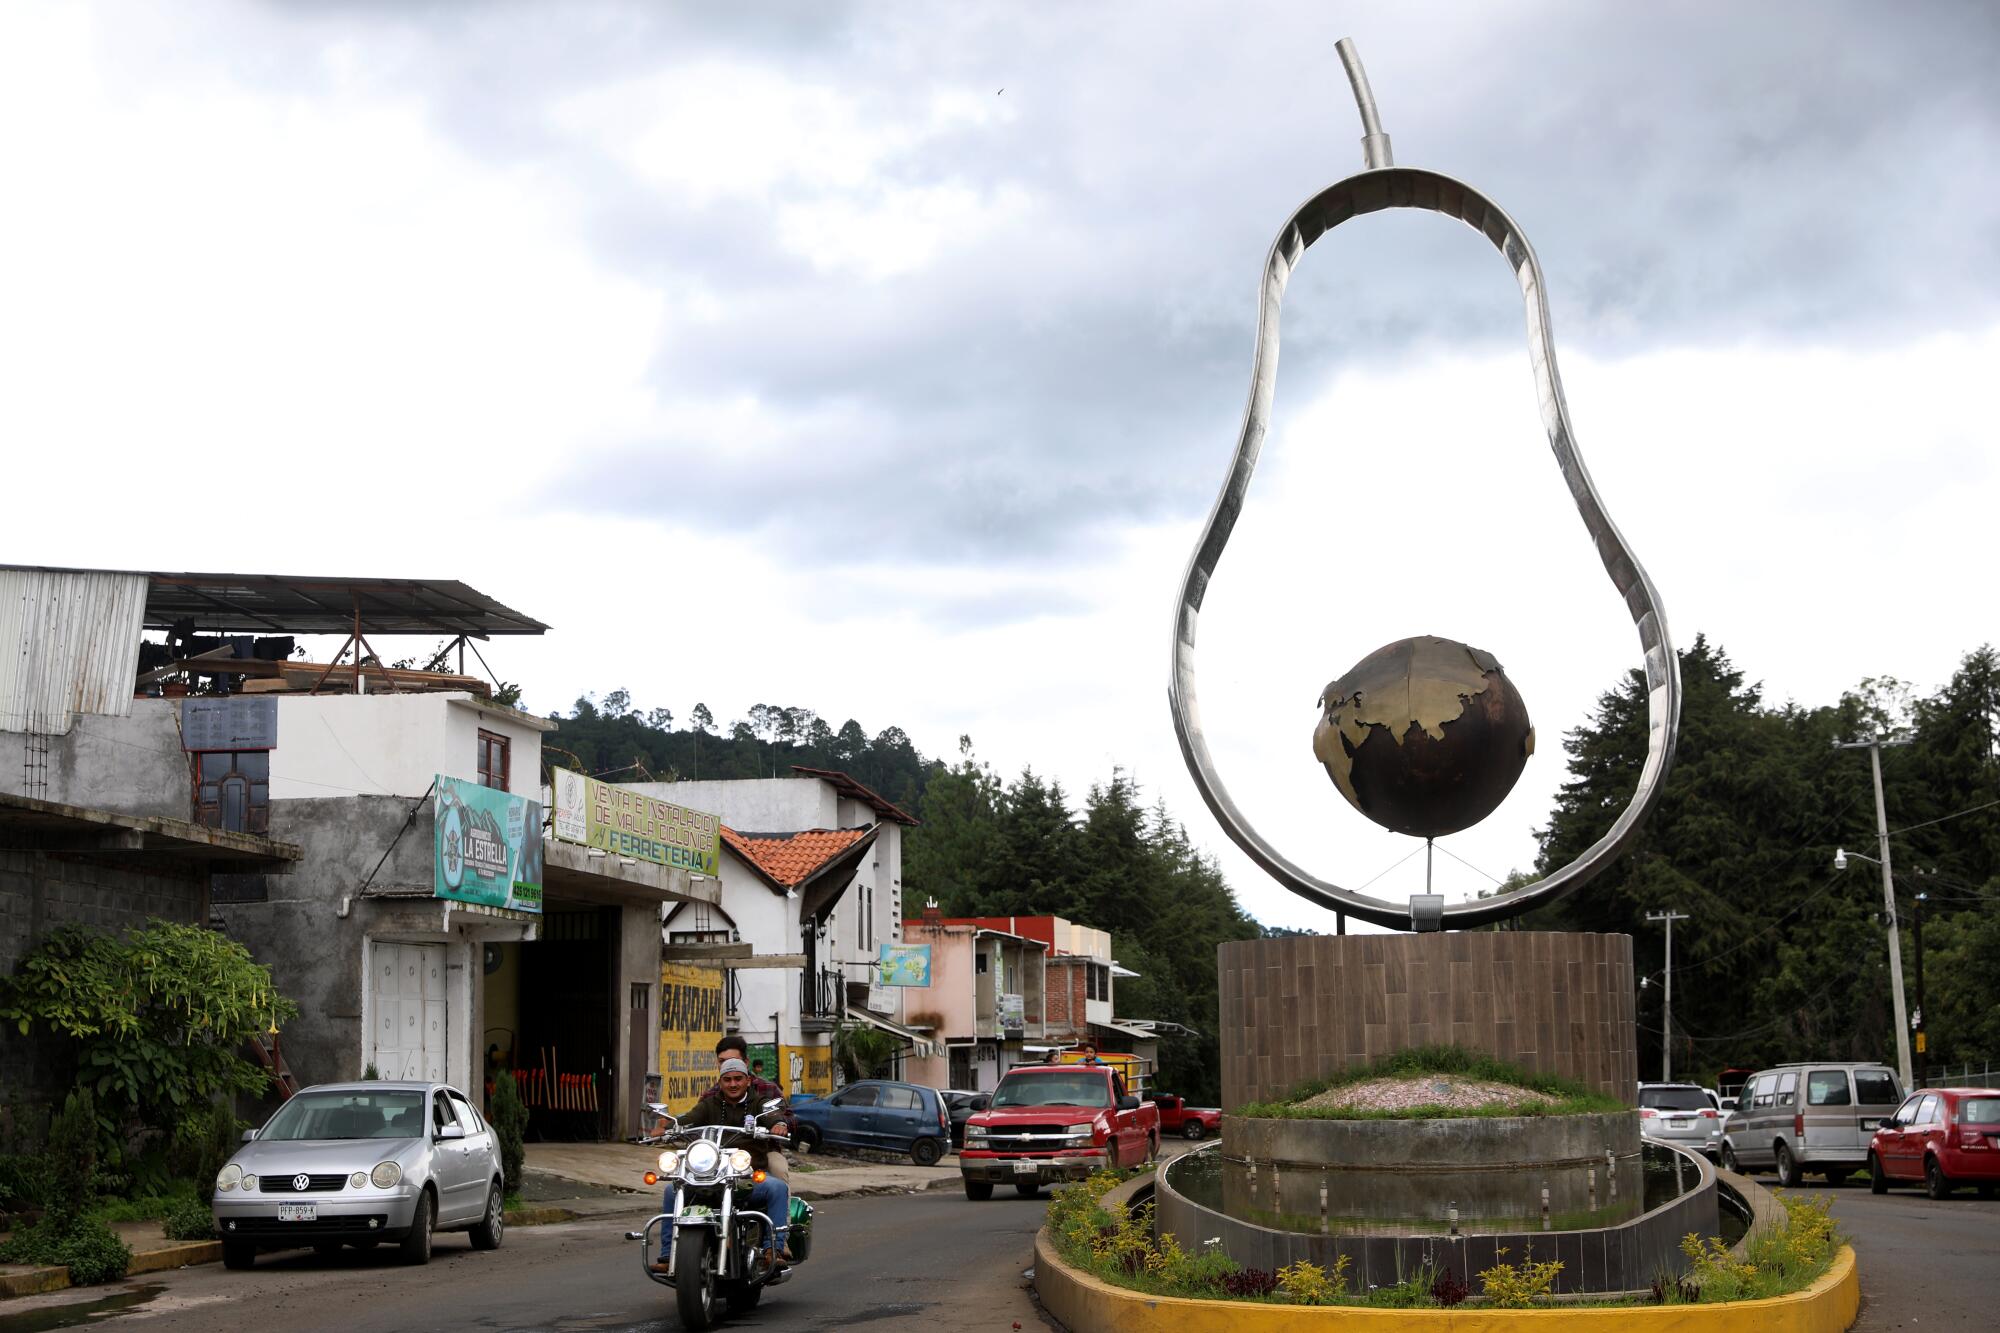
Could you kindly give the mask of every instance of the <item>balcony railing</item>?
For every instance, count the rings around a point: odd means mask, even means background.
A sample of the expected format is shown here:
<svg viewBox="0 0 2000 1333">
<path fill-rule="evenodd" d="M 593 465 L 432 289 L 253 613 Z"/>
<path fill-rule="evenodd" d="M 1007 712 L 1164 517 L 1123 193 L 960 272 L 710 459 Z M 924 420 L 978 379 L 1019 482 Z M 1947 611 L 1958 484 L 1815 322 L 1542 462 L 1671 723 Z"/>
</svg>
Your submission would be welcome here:
<svg viewBox="0 0 2000 1333">
<path fill-rule="evenodd" d="M 800 1013 L 802 1026 L 814 1031 L 829 1031 L 845 1015 L 845 978 L 839 970 L 822 968 L 816 971 L 801 971 Z"/>
</svg>

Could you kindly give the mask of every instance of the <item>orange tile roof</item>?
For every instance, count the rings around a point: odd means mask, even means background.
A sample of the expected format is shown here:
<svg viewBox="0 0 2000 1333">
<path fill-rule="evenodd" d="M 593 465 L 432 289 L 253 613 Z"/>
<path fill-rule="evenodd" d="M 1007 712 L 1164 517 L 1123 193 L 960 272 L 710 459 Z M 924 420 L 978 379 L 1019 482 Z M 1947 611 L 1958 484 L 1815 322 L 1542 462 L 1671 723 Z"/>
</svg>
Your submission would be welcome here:
<svg viewBox="0 0 2000 1333">
<path fill-rule="evenodd" d="M 729 849 L 781 886 L 793 887 L 803 882 L 828 863 L 871 835 L 872 828 L 837 830 L 809 830 L 786 834 L 743 834 L 724 825 L 721 829 L 721 837 Z"/>
</svg>

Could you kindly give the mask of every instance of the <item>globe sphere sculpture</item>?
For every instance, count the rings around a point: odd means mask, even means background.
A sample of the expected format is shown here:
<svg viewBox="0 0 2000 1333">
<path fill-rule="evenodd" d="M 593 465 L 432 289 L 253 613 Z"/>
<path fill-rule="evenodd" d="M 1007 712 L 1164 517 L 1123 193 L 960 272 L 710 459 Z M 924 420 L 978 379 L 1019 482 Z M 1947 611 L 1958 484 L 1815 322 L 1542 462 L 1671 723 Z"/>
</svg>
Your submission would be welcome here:
<svg viewBox="0 0 2000 1333">
<path fill-rule="evenodd" d="M 1422 636 L 1400 640 L 1376 650 L 1327 686 L 1320 697 L 1321 715 L 1314 734 L 1314 751 L 1343 797 L 1362 815 L 1392 831 L 1431 839 L 1467 829 L 1490 814 L 1510 792 L 1533 750 L 1534 735 L 1522 697 L 1491 654 L 1445 638 Z"/>
</svg>

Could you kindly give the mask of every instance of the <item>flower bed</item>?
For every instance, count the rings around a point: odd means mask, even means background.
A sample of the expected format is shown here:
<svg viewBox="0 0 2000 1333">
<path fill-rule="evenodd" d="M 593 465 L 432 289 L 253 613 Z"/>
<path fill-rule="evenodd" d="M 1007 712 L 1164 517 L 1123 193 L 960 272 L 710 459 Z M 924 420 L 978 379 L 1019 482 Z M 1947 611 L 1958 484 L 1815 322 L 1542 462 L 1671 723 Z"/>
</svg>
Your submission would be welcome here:
<svg viewBox="0 0 2000 1333">
<path fill-rule="evenodd" d="M 1054 1193 L 1045 1222 L 1054 1252 L 1066 1263 L 1110 1285 L 1150 1296 L 1302 1305 L 1416 1309 L 1463 1305 L 1496 1309 L 1523 1309 L 1548 1304 L 1560 1263 L 1499 1263 L 1474 1275 L 1425 1268 L 1399 1284 L 1351 1291 L 1344 1261 L 1330 1270 L 1302 1261 L 1273 1272 L 1244 1268 L 1212 1245 L 1190 1253 L 1172 1236 L 1155 1235 L 1151 1203 L 1135 1207 L 1104 1199 L 1126 1176 L 1107 1170 Z M 1783 1220 L 1752 1235 L 1741 1258 L 1716 1239 L 1688 1235 L 1681 1246 L 1694 1265 L 1686 1278 L 1658 1280 L 1644 1304 L 1720 1303 L 1772 1297 L 1803 1291 L 1827 1274 L 1843 1242 L 1829 1216 L 1831 1197 L 1781 1197 Z M 1630 1306 L 1632 1301 L 1590 1300 L 1592 1306 Z"/>
</svg>

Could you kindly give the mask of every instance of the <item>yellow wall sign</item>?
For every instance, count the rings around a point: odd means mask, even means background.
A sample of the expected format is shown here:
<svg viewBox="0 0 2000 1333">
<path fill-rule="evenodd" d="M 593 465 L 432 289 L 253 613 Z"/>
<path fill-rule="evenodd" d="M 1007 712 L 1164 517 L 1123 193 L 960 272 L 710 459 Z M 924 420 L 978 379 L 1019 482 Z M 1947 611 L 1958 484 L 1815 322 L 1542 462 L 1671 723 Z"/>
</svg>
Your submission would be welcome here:
<svg viewBox="0 0 2000 1333">
<path fill-rule="evenodd" d="M 825 1096 L 834 1092 L 831 1047 L 827 1046 L 787 1046 L 779 1047 L 777 1074 L 771 1078 L 788 1094 L 809 1093 Z"/>
<path fill-rule="evenodd" d="M 677 1112 L 687 1109 L 716 1082 L 715 1046 L 724 1033 L 723 971 L 715 966 L 668 962 L 661 964 L 661 1014 L 659 1044 L 660 1101 Z"/>
</svg>

